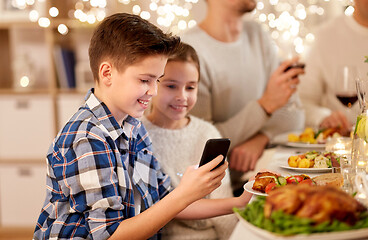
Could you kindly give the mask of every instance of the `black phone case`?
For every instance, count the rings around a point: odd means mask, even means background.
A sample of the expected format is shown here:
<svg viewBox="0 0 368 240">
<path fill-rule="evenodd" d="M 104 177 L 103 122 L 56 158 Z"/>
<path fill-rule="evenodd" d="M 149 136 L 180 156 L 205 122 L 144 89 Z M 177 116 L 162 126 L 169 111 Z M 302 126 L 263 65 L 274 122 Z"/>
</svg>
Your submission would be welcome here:
<svg viewBox="0 0 368 240">
<path fill-rule="evenodd" d="M 207 140 L 199 165 L 200 166 L 201 166 L 209 162 L 215 158 L 220 155 L 221 155 L 225 156 L 221 163 L 214 168 L 215 169 L 224 163 L 230 144 L 230 139 L 226 138 L 220 138 L 216 139 L 211 139 Z"/>
</svg>

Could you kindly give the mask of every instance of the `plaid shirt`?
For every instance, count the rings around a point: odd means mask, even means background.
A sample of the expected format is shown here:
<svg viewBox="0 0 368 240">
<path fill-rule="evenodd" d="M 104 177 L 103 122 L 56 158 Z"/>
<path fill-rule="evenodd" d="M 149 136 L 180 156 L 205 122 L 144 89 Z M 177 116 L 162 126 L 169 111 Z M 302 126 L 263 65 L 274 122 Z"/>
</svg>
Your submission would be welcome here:
<svg viewBox="0 0 368 240">
<path fill-rule="evenodd" d="M 135 206 L 133 192 L 133 184 L 137 187 L 144 204 L 143 208 L 148 208 L 165 196 L 170 190 L 170 178 L 162 172 L 156 159 L 152 154 L 151 142 L 145 129 L 140 121 L 129 116 L 124 120 L 122 128 L 117 122 L 104 103 L 100 102 L 93 93 L 93 89 L 88 92 L 85 103 L 59 133 L 50 147 L 47 156 L 47 174 L 46 199 L 35 229 L 34 239 L 108 239 L 114 232 L 122 220 L 135 216 Z"/>
</svg>

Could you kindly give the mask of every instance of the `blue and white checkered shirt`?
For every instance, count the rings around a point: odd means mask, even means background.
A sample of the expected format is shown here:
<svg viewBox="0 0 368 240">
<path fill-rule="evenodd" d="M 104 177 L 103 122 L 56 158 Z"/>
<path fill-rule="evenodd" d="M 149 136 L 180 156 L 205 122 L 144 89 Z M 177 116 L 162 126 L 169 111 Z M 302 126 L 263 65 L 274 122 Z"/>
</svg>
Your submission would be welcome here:
<svg viewBox="0 0 368 240">
<path fill-rule="evenodd" d="M 56 137 L 47 154 L 47 174 L 46 199 L 35 229 L 34 239 L 108 239 L 118 227 L 119 223 L 125 219 L 135 216 L 135 205 L 133 193 L 133 185 L 135 185 L 141 196 L 142 202 L 138 203 L 144 209 L 148 208 L 165 196 L 171 190 L 169 177 L 162 172 L 159 163 L 152 154 L 152 146 L 146 130 L 139 120 L 129 116 L 124 120 L 122 128 L 117 122 L 110 112 L 106 105 L 98 100 L 91 89 L 86 96 L 85 103 L 69 121 Z"/>
</svg>

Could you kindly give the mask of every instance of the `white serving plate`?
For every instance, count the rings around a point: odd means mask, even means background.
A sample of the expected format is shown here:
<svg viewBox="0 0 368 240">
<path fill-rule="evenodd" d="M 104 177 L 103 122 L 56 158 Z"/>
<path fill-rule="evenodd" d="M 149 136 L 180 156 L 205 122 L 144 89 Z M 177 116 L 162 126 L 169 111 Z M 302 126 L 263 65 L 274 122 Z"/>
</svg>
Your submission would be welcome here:
<svg viewBox="0 0 368 240">
<path fill-rule="evenodd" d="M 249 182 L 245 183 L 243 187 L 244 189 L 245 190 L 255 195 L 262 196 L 268 196 L 268 194 L 257 191 L 252 189 L 253 183 L 254 185 L 255 180 L 251 180 L 253 181 L 247 181 Z"/>
<path fill-rule="evenodd" d="M 257 235 L 265 239 L 280 240 L 318 240 L 336 240 L 359 239 L 368 239 L 368 228 L 359 229 L 355 230 L 342 231 L 332 232 L 321 233 L 305 234 L 301 234 L 289 236 L 285 236 L 279 235 L 257 227 L 248 222 L 238 214 L 236 211 L 235 213 L 239 220 L 242 225 L 247 229 Z"/>
<path fill-rule="evenodd" d="M 305 173 L 327 173 L 332 172 L 332 168 L 300 168 L 290 167 L 288 164 L 287 159 L 283 158 L 278 158 L 280 159 L 276 159 L 277 163 L 277 165 L 281 168 L 298 172 Z"/>
<path fill-rule="evenodd" d="M 299 135 L 301 133 L 293 132 L 287 132 L 289 133 L 285 133 L 275 136 L 273 140 L 274 143 L 280 144 L 291 147 L 298 148 L 310 148 L 319 149 L 323 149 L 325 148 L 325 144 L 313 144 L 309 143 L 293 142 L 289 142 L 288 139 L 288 134 L 292 134 L 291 133 Z"/>
</svg>

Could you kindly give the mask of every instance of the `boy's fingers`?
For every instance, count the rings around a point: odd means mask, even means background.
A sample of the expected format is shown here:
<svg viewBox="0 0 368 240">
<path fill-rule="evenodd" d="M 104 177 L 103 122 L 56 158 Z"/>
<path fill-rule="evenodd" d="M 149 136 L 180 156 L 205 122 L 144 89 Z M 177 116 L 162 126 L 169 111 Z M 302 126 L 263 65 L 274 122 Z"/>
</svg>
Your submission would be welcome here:
<svg viewBox="0 0 368 240">
<path fill-rule="evenodd" d="M 200 167 L 202 169 L 205 171 L 209 171 L 216 167 L 223 159 L 224 157 L 221 155 L 218 156 L 211 161 Z"/>
<path fill-rule="evenodd" d="M 222 174 L 226 175 L 225 174 L 225 170 L 228 168 L 228 164 L 226 160 L 224 163 L 224 164 L 217 168 L 211 171 L 211 173 L 214 177 L 215 178 L 221 175 Z"/>
</svg>

